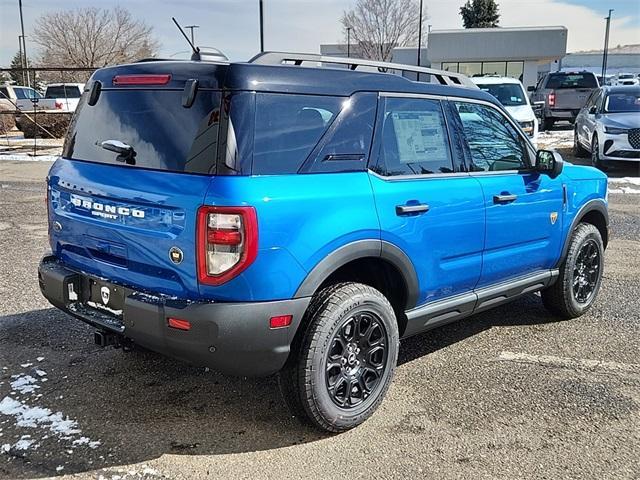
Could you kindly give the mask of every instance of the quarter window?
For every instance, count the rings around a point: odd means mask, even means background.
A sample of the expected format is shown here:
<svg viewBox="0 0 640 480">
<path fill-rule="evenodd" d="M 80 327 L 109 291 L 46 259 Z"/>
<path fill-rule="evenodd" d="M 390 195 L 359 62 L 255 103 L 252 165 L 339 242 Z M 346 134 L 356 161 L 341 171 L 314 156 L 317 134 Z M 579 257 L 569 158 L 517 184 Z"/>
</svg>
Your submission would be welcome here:
<svg viewBox="0 0 640 480">
<path fill-rule="evenodd" d="M 381 129 L 381 140 L 378 164 L 374 169 L 378 173 L 387 176 L 412 175 L 423 175 L 454 172 L 453 168 L 446 125 L 440 102 L 436 100 L 405 98 L 386 98 Z"/>
<path fill-rule="evenodd" d="M 463 126 L 465 136 L 471 155 L 470 171 L 493 171 L 516 170 L 528 168 L 528 150 L 524 141 L 517 131 L 504 115 L 495 109 L 481 104 L 461 102 L 455 102 L 456 107 Z"/>
</svg>

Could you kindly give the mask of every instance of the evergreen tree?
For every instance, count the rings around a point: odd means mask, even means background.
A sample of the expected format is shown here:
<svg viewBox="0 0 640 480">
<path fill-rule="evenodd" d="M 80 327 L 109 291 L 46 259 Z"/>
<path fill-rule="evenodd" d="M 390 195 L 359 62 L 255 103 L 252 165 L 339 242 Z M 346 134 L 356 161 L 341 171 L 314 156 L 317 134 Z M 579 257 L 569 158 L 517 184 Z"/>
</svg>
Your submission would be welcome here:
<svg viewBox="0 0 640 480">
<path fill-rule="evenodd" d="M 464 28 L 489 28 L 498 26 L 499 18 L 498 6 L 494 0 L 467 0 L 466 4 L 461 7 L 460 11 L 463 21 Z"/>
</svg>

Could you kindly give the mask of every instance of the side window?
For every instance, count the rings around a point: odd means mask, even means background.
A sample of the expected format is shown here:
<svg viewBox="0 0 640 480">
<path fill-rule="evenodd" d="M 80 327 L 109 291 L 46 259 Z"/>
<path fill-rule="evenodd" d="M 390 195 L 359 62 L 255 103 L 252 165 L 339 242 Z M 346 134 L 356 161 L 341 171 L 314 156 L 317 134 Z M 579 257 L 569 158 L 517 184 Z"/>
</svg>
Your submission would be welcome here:
<svg viewBox="0 0 640 480">
<path fill-rule="evenodd" d="M 310 95 L 275 94 L 259 93 L 256 99 L 255 132 L 252 174 L 288 174 L 297 172 L 320 139 L 344 104 L 346 98 Z"/>
<path fill-rule="evenodd" d="M 436 100 L 409 98 L 396 98 L 386 97 L 384 103 L 384 108 L 380 127 L 381 139 L 377 165 L 372 169 L 383 176 L 418 175 L 424 175 L 440 173 L 450 173 L 454 172 L 451 156 L 448 135 L 444 115 L 440 101 Z"/>
<path fill-rule="evenodd" d="M 16 96 L 16 98 L 22 100 L 27 98 L 27 97 L 23 88 L 14 88 L 14 92 Z"/>
<path fill-rule="evenodd" d="M 8 99 L 10 98 L 8 92 L 7 88 L 3 88 L 5 87 L 1 88 L 0 89 L 0 98 L 4 98 Z"/>
<path fill-rule="evenodd" d="M 471 156 L 470 171 L 493 171 L 516 170 L 524 169 L 529 167 L 528 151 L 525 142 L 505 116 L 495 108 L 479 104 L 462 102 L 454 102 L 462 124 L 466 140 Z"/>
</svg>

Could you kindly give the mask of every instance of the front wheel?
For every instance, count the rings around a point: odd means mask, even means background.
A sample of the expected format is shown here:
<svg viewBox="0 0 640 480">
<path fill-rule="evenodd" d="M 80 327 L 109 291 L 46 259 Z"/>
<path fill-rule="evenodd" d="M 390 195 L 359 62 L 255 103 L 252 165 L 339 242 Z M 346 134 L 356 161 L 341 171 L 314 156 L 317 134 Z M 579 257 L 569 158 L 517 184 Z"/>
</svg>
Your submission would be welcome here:
<svg viewBox="0 0 640 480">
<path fill-rule="evenodd" d="M 593 224 L 580 223 L 572 233 L 567 256 L 560 268 L 559 277 L 554 285 L 541 292 L 544 305 L 550 312 L 567 319 L 580 316 L 590 308 L 595 300 L 601 285 L 604 265 L 604 246 L 600 232 Z"/>
<path fill-rule="evenodd" d="M 591 162 L 592 166 L 596 168 L 603 169 L 603 164 L 600 158 L 600 152 L 599 143 L 597 135 L 594 135 L 592 140 L 591 151 Z"/>
<path fill-rule="evenodd" d="M 283 396 L 293 413 L 301 416 L 317 427 L 327 431 L 338 432 L 350 429 L 360 424 L 373 414 L 384 398 L 393 376 L 397 361 L 399 338 L 397 323 L 393 308 L 379 291 L 369 286 L 356 283 L 341 283 L 327 287 L 315 295 L 305 316 L 306 329 L 288 364 L 279 375 L 280 386 Z"/>
<path fill-rule="evenodd" d="M 580 145 L 577 129 L 577 125 L 574 131 L 574 147 L 573 145 L 574 155 L 577 157 L 581 157 L 581 158 L 589 156 L 589 152 L 582 147 L 581 143 Z"/>
</svg>

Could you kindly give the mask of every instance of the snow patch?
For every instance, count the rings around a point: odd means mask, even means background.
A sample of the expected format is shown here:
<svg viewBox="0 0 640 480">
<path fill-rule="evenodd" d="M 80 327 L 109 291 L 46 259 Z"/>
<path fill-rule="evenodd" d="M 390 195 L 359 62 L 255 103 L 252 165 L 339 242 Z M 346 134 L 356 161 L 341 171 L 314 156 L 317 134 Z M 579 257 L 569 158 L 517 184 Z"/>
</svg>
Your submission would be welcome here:
<svg viewBox="0 0 640 480">
<path fill-rule="evenodd" d="M 624 177 L 620 178 L 608 178 L 608 183 L 622 183 L 627 184 L 636 185 L 640 186 L 640 177 Z"/>
<path fill-rule="evenodd" d="M 46 155 L 34 156 L 27 154 L 0 154 L 0 161 L 15 161 L 38 162 L 54 162 L 59 157 L 54 155 Z"/>
<path fill-rule="evenodd" d="M 40 388 L 40 386 L 36 384 L 37 382 L 36 378 L 35 378 L 30 375 L 15 375 L 11 377 L 17 379 L 11 382 L 10 382 L 12 389 L 22 394 L 26 394 L 33 393 L 35 390 Z"/>
<path fill-rule="evenodd" d="M 44 357 L 38 357 L 35 359 L 39 362 L 41 362 L 46 358 Z"/>
<path fill-rule="evenodd" d="M 97 448 L 101 443 L 100 441 L 93 441 L 89 438 L 81 435 L 81 431 L 78 427 L 78 423 L 61 412 L 54 413 L 50 409 L 36 406 L 32 407 L 7 395 L 0 402 L 0 414 L 14 417 L 16 426 L 30 428 L 38 428 L 46 430 L 52 433 L 60 439 L 72 440 L 72 445 L 77 446 L 85 445 L 93 449 Z M 7 451 L 20 448 L 15 445 L 6 444 L 2 446 L 2 451 Z M 20 444 L 25 446 L 25 449 L 30 447 L 34 442 L 29 443 L 25 442 L 31 437 L 25 435 L 20 439 L 26 441 Z M 9 445 L 8 450 L 6 450 L 6 445 Z M 69 452 L 74 453 L 71 449 Z M 43 438 L 47 438 L 47 434 Z"/>
</svg>

